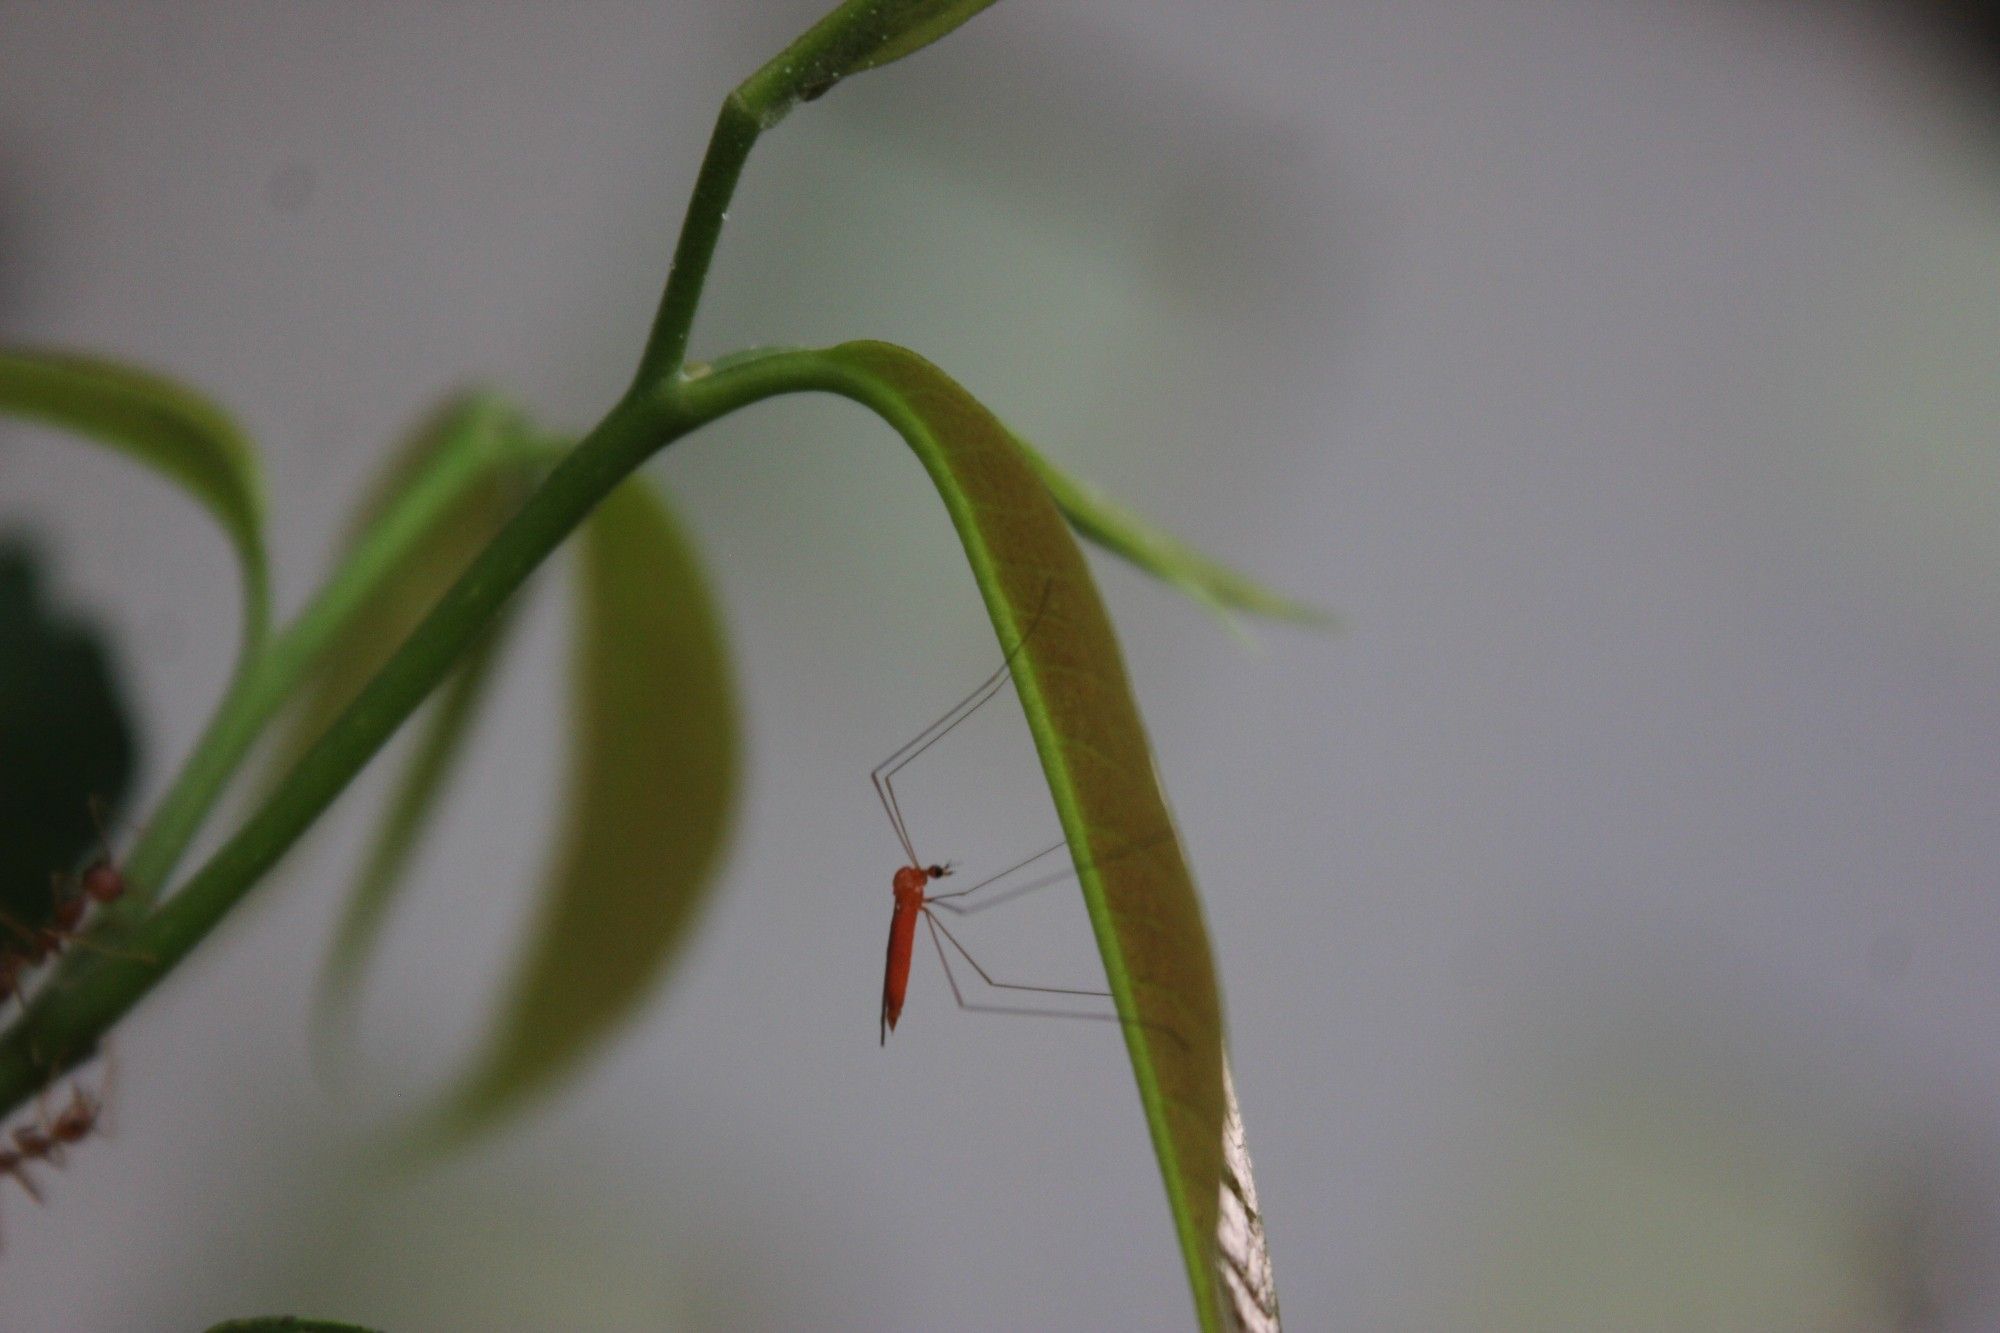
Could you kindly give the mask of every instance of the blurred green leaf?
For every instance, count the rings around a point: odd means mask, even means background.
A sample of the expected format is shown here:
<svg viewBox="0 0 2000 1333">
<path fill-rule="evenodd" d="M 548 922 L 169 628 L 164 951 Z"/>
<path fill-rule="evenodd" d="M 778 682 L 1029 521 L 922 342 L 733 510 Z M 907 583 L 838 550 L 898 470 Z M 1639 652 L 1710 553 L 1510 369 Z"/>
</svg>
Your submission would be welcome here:
<svg viewBox="0 0 2000 1333">
<path fill-rule="evenodd" d="M 339 1058 L 349 1034 L 343 1025 L 358 982 L 381 937 L 397 892 L 404 884 L 415 849 L 429 825 L 489 693 L 488 689 L 517 616 L 503 611 L 487 635 L 464 658 L 426 708 L 424 726 L 405 767 L 347 903 L 322 975 L 317 1018 L 326 1054 Z"/>
<path fill-rule="evenodd" d="M 1331 613 L 1277 593 L 1185 544 L 1161 528 L 1126 509 L 1088 485 L 1066 475 L 1016 435 L 1013 440 L 1040 477 L 1066 518 L 1083 536 L 1203 604 L 1227 622 L 1231 610 L 1323 628 L 1335 623 Z"/>
<path fill-rule="evenodd" d="M 830 386 L 871 406 L 904 436 L 932 477 L 963 544 L 1004 651 L 1014 652 L 1012 672 L 1069 845 L 1119 1014 L 1203 1329 L 1217 1329 L 1223 1319 L 1214 1264 L 1224 1113 L 1220 1001 L 1199 900 L 1184 860 L 1112 629 L 1078 546 L 1038 472 L 1003 425 L 964 389 L 913 352 L 881 343 L 850 343 L 821 353 Z"/>
<path fill-rule="evenodd" d="M 268 621 L 268 580 L 263 535 L 263 488 L 255 452 L 226 413 L 205 397 L 184 386 L 137 369 L 82 355 L 20 348 L 0 351 L 0 412 L 48 422 L 121 450 L 177 481 L 221 523 L 234 545 L 244 577 L 245 643 L 260 643 Z"/>
<path fill-rule="evenodd" d="M 942 38 L 992 4 L 995 0 L 847 0 L 807 31 L 742 85 L 737 95 L 754 110 L 765 129 L 775 123 L 798 101 L 816 99 L 846 77 L 896 61 Z"/>
<path fill-rule="evenodd" d="M 321 664 L 284 747 L 279 768 L 288 768 L 352 700 L 523 501 L 539 469 L 506 440 L 522 428 L 516 413 L 491 394 L 467 393 L 447 401 L 414 430 L 379 477 L 345 545 L 350 552 L 361 544 L 361 536 L 390 509 L 390 500 L 430 470 L 463 452 L 484 453 L 491 462 L 420 538 L 365 608 L 355 614 L 321 655 Z"/>
<path fill-rule="evenodd" d="M 445 1138 L 463 1138 L 490 1127 L 574 1070 L 632 1014 L 661 977 L 705 900 L 725 839 L 737 789 L 739 730 L 721 631 L 695 552 L 655 489 L 637 478 L 617 489 L 584 526 L 580 570 L 580 618 L 576 650 L 577 715 L 567 820 L 545 904 L 492 1039 L 447 1106 L 442 1123 Z"/>
<path fill-rule="evenodd" d="M 99 803 L 106 821 L 112 819 L 129 790 L 135 766 L 135 748 L 126 704 L 105 645 L 97 632 L 44 602 L 37 558 L 18 538 L 0 542 L 0 910 L 10 922 L 29 925 L 44 922 L 52 907 L 51 874 L 70 874 L 98 851 L 99 834 L 92 816 L 92 801 Z"/>
<path fill-rule="evenodd" d="M 208 1329 L 208 1333 L 381 1333 L 358 1323 L 339 1323 L 333 1319 L 303 1319 L 297 1315 L 259 1315 L 250 1319 L 227 1319 Z"/>
</svg>

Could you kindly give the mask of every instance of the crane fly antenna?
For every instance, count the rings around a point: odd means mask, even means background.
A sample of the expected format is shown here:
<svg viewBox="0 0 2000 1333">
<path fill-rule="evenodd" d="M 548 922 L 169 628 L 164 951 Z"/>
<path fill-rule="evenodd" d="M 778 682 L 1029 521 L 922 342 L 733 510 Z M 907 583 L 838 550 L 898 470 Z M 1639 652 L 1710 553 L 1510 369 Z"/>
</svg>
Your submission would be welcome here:
<svg viewBox="0 0 2000 1333">
<path fill-rule="evenodd" d="M 1008 676 L 1013 662 L 1035 631 L 1046 608 L 1053 581 L 1052 576 L 1045 585 L 1035 611 L 1019 641 L 1006 654 L 1000 667 L 970 694 L 872 771 L 871 778 L 884 809 L 900 842 L 912 865 L 921 866 L 892 785 L 895 774 L 969 717 L 994 696 Z"/>
</svg>

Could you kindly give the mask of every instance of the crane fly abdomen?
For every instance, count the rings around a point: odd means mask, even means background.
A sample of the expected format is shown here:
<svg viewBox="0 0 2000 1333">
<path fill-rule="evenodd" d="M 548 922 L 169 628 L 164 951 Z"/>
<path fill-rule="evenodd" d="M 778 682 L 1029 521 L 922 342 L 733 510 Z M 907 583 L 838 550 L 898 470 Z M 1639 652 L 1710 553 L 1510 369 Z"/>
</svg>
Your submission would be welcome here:
<svg viewBox="0 0 2000 1333">
<path fill-rule="evenodd" d="M 912 959 L 916 925 L 926 899 L 926 886 L 931 878 L 950 873 L 946 867 L 922 867 L 907 865 L 898 868 L 892 882 L 895 905 L 887 951 L 881 1021 L 881 1043 L 885 1045 L 887 1032 L 895 1027 L 904 1002 Z"/>
<path fill-rule="evenodd" d="M 904 1002 L 912 960 L 915 932 L 921 907 L 907 904 L 899 899 L 892 921 L 888 944 L 882 1008 L 881 1041 L 885 1046 L 887 1032 L 896 1026 Z"/>
</svg>

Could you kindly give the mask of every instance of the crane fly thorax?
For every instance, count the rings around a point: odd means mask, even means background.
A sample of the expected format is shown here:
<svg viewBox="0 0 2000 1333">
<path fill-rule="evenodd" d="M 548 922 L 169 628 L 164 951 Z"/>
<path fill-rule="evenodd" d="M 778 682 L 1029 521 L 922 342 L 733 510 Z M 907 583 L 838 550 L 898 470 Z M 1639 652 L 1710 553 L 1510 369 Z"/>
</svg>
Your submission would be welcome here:
<svg viewBox="0 0 2000 1333">
<path fill-rule="evenodd" d="M 911 865 L 904 865 L 896 871 L 892 885 L 896 903 L 899 909 L 916 907 L 923 902 L 929 877 L 926 869 Z"/>
</svg>

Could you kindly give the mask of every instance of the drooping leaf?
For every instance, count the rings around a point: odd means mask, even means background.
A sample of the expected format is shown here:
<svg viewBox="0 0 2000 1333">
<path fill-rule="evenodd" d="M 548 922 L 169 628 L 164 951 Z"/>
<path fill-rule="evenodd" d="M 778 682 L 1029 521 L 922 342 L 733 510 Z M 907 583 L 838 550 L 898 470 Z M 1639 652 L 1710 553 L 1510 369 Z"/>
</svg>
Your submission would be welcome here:
<svg viewBox="0 0 2000 1333">
<path fill-rule="evenodd" d="M 390 500 L 428 473 L 468 454 L 476 457 L 472 478 L 455 499 L 409 547 L 409 554 L 383 581 L 375 595 L 322 653 L 316 677 L 293 726 L 281 767 L 289 767 L 355 696 L 523 501 L 538 470 L 510 441 L 520 426 L 515 412 L 490 394 L 468 393 L 449 400 L 422 422 L 390 461 L 364 505 L 347 544 L 349 551 L 360 545 L 361 536 L 391 510 Z"/>
<path fill-rule="evenodd" d="M 357 984 L 381 939 L 394 899 L 406 880 L 412 857 L 462 756 L 516 617 L 504 611 L 488 634 L 464 658 L 427 706 L 423 728 L 388 803 L 374 840 L 350 894 L 321 978 L 317 1019 L 329 1056 L 340 1057 L 348 1034 L 343 1025 Z"/>
<path fill-rule="evenodd" d="M 1118 1011 L 1202 1326 L 1219 1329 L 1225 1316 L 1214 1268 L 1225 1106 L 1219 994 L 1198 898 L 1183 858 L 1114 635 L 1080 550 L 1040 476 L 1000 422 L 960 386 L 913 352 L 881 343 L 851 343 L 821 353 L 826 387 L 871 406 L 904 436 L 932 477 L 963 545 L 1004 651 L 1015 652 L 1012 672 L 1072 855 Z"/>
<path fill-rule="evenodd" d="M 899 60 L 942 38 L 992 4 L 995 0 L 847 0 L 807 31 L 742 85 L 737 94 L 755 111 L 765 129 L 776 123 L 797 101 L 817 99 L 844 78 Z"/>
<path fill-rule="evenodd" d="M 130 787 L 135 765 L 135 746 L 126 702 L 105 644 L 95 630 L 48 604 L 40 587 L 40 569 L 34 554 L 19 539 L 0 540 L 0 909 L 6 921 L 26 926 L 44 923 L 53 907 L 51 875 L 71 875 L 100 850 L 93 802 L 104 820 L 112 822 Z"/>
<path fill-rule="evenodd" d="M 1040 477 L 1068 521 L 1087 538 L 1213 610 L 1226 620 L 1231 610 L 1314 626 L 1330 626 L 1335 622 L 1330 613 L 1274 591 L 1178 540 L 1160 527 L 1124 508 L 1092 487 L 1065 474 L 1016 435 L 1013 440 Z"/>
<path fill-rule="evenodd" d="M 617 489 L 584 526 L 579 572 L 580 614 L 575 662 L 576 720 L 567 819 L 543 909 L 491 1040 L 438 1122 L 446 1140 L 460 1139 L 490 1127 L 574 1070 L 628 1019 L 660 980 L 704 901 L 725 840 L 737 788 L 739 732 L 719 620 L 693 548 L 654 488 L 637 478 Z"/>
<path fill-rule="evenodd" d="M 264 545 L 262 481 L 255 453 L 228 415 L 206 397 L 160 376 L 100 359 L 62 352 L 16 348 L 0 350 L 0 412 L 47 422 L 124 451 L 178 482 L 220 522 L 235 548 L 243 576 L 246 644 L 260 642 L 268 620 L 268 580 Z"/>
</svg>

